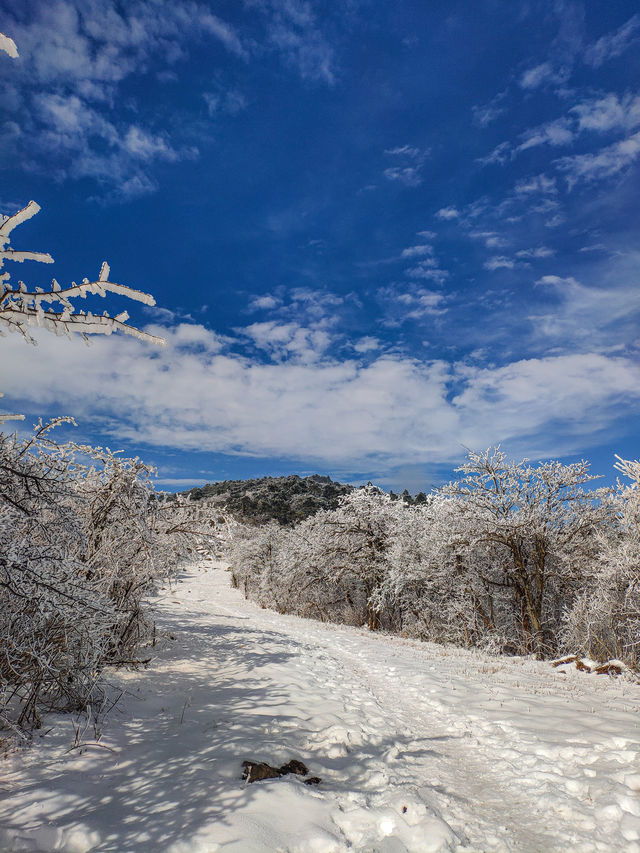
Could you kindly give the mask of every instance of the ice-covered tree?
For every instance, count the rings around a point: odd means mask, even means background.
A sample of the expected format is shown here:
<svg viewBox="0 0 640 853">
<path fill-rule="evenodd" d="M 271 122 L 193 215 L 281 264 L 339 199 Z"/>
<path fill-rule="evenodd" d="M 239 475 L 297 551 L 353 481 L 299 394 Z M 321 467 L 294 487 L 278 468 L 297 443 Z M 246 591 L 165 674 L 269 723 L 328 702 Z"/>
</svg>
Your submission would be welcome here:
<svg viewBox="0 0 640 853">
<path fill-rule="evenodd" d="M 588 492 L 582 487 L 594 479 L 585 460 L 567 466 L 553 460 L 530 466 L 527 461 L 511 462 L 499 448 L 491 448 L 481 453 L 470 453 L 466 462 L 458 469 L 463 477 L 442 489 L 441 493 L 455 500 L 457 519 L 452 530 L 451 545 L 468 571 L 476 571 L 487 588 L 505 593 L 511 598 L 518 631 L 518 650 L 547 654 L 554 650 L 564 608 L 576 594 L 590 565 L 598 555 L 597 532 L 610 514 L 606 489 Z"/>
<path fill-rule="evenodd" d="M 471 571 L 452 542 L 460 528 L 460 515 L 456 500 L 442 495 L 433 495 L 401 514 L 391 535 L 388 556 L 389 567 L 384 590 L 384 599 L 387 610 L 395 609 L 397 629 L 409 635 L 440 642 L 473 645 L 481 644 L 496 647 L 497 623 L 492 606 L 493 599 L 487 592 L 481 578 L 482 568 L 475 560 Z"/>
<path fill-rule="evenodd" d="M 630 461 L 617 457 L 615 468 L 632 482 L 618 482 L 617 490 L 608 503 L 614 514 L 613 523 L 601 529 L 598 533 L 601 551 L 593 572 L 569 612 L 564 633 L 564 639 L 567 650 L 583 652 L 600 661 L 617 658 L 634 667 L 640 667 L 640 460 Z"/>
</svg>

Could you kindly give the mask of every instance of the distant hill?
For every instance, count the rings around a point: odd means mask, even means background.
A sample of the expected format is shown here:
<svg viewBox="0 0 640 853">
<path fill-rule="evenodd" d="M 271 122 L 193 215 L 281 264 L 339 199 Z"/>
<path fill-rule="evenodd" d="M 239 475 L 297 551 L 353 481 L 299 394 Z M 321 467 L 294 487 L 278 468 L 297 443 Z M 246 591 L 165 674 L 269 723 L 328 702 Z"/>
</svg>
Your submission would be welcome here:
<svg viewBox="0 0 640 853">
<path fill-rule="evenodd" d="M 297 475 L 244 480 L 228 480 L 197 487 L 182 493 L 197 501 L 204 500 L 217 505 L 243 522 L 258 525 L 274 520 L 283 525 L 291 525 L 321 510 L 335 508 L 341 496 L 348 494 L 355 488 L 351 485 L 334 482 L 329 476 L 315 475 L 302 478 Z"/>
</svg>

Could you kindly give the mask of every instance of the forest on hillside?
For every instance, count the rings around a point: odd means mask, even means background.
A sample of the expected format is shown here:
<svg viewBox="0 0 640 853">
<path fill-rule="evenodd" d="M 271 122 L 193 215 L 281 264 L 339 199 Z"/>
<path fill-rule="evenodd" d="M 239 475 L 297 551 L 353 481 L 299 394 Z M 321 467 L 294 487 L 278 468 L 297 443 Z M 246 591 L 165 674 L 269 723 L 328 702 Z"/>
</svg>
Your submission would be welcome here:
<svg viewBox="0 0 640 853">
<path fill-rule="evenodd" d="M 207 484 L 183 492 L 182 496 L 196 502 L 204 501 L 229 513 L 235 518 L 247 524 L 263 524 L 273 520 L 284 525 L 291 525 L 308 517 L 321 510 L 336 509 L 339 499 L 352 491 L 353 486 L 333 481 L 330 477 L 316 474 L 304 478 L 297 475 L 240 480 L 226 480 Z"/>
</svg>

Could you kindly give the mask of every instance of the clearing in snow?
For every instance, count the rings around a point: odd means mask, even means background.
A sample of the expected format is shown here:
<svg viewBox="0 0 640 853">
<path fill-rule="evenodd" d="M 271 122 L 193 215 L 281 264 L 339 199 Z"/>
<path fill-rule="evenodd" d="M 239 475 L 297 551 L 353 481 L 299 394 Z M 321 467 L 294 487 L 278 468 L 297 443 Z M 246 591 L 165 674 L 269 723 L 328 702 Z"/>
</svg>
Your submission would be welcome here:
<svg viewBox="0 0 640 853">
<path fill-rule="evenodd" d="M 205 561 L 186 570 L 156 601 L 158 629 L 175 637 L 160 641 L 148 670 L 113 674 L 114 685 L 127 691 L 104 724 L 100 741 L 89 728 L 78 738 L 69 717 L 55 717 L 53 729 L 4 761 L 0 783 L 0 848 L 4 851 L 97 851 L 165 853 L 351 851 L 399 853 L 403 851 L 640 852 L 640 685 L 525 659 L 505 659 L 276 614 L 243 599 L 222 565 Z M 278 767 L 299 759 L 322 783 L 310 787 L 295 773 L 250 784 L 242 782 L 242 761 L 262 761 Z"/>
</svg>

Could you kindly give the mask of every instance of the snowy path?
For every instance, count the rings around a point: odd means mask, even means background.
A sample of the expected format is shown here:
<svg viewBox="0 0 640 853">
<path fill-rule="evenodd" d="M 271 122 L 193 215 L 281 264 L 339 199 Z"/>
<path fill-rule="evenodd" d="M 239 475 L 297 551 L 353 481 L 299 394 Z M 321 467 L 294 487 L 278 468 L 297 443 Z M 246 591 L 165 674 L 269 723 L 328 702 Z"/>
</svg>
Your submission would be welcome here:
<svg viewBox="0 0 640 853">
<path fill-rule="evenodd" d="M 159 629 L 172 632 L 176 640 L 162 642 L 148 671 L 116 674 L 115 682 L 129 691 L 105 726 L 99 746 L 85 734 L 85 748 L 72 749 L 73 731 L 68 717 L 29 750 L 0 765 L 0 851 L 94 851 L 173 853 L 288 851 L 439 851 L 621 851 L 640 852 L 640 686 L 524 660 L 506 661 L 289 617 L 259 609 L 229 587 L 229 574 L 208 562 L 189 570 L 157 603 Z M 243 758 L 278 764 L 299 758 L 323 781 L 316 789 L 291 776 L 246 786 L 239 780 Z"/>
</svg>

